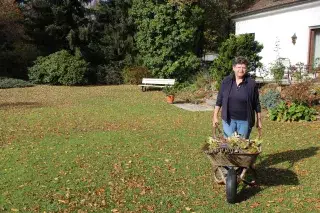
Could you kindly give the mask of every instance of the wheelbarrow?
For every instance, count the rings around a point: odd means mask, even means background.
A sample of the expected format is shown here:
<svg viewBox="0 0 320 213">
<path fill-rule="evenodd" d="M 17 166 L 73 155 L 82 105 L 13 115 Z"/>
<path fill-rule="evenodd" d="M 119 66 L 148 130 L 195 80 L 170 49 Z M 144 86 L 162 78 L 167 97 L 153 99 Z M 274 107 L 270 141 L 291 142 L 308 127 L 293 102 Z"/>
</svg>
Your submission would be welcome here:
<svg viewBox="0 0 320 213">
<path fill-rule="evenodd" d="M 238 153 L 231 151 L 229 147 L 224 146 L 226 143 L 226 139 L 222 137 L 221 129 L 215 128 L 213 132 L 213 137 L 217 138 L 216 134 L 216 130 L 218 130 L 220 135 L 219 141 L 221 141 L 220 147 L 213 152 L 209 150 L 209 144 L 207 144 L 203 147 L 203 151 L 209 159 L 212 165 L 213 177 L 216 183 L 226 185 L 226 197 L 228 203 L 236 203 L 237 189 L 239 183 L 242 182 L 247 185 L 251 186 L 255 186 L 256 174 L 254 164 L 258 156 L 261 152 L 261 146 L 257 153 Z M 249 170 L 251 170 L 253 175 L 253 180 L 248 180 L 246 175 Z M 261 138 L 261 129 L 258 129 L 259 139 Z"/>
</svg>

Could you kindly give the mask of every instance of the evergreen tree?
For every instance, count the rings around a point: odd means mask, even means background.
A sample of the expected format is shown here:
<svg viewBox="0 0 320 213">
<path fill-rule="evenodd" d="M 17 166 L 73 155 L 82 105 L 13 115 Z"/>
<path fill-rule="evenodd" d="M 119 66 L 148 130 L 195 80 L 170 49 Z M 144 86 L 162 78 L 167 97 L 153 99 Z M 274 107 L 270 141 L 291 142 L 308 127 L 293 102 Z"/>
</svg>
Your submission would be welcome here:
<svg viewBox="0 0 320 213">
<path fill-rule="evenodd" d="M 88 30 L 87 31 L 88 20 L 86 13 L 85 3 L 89 2 L 91 0 L 28 0 L 22 8 L 24 14 L 25 20 L 26 33 L 27 33 L 35 44 L 46 54 L 48 54 L 63 49 L 69 50 L 75 53 L 78 50 L 82 50 L 86 46 Z"/>
<path fill-rule="evenodd" d="M 131 0 L 111 0 L 107 1 L 101 1 L 93 10 L 93 18 L 90 24 L 89 31 L 89 43 L 86 57 L 95 71 L 96 81 L 98 83 L 113 84 L 118 84 L 122 82 L 122 77 L 121 73 L 124 66 L 129 65 L 133 62 L 133 37 L 135 31 L 132 20 L 128 13 L 128 11 L 131 6 Z"/>
</svg>

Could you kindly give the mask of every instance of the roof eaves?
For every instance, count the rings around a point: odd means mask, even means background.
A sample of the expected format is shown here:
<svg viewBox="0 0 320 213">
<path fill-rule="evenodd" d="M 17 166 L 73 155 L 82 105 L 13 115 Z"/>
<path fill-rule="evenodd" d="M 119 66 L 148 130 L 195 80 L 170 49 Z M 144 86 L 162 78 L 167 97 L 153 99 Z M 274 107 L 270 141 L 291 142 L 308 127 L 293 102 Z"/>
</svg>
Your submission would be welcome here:
<svg viewBox="0 0 320 213">
<path fill-rule="evenodd" d="M 312 2 L 316 1 L 320 1 L 318 0 L 299 0 L 301 1 L 292 2 L 279 5 L 272 6 L 260 9 L 250 11 L 246 11 L 238 13 L 232 14 L 231 17 L 233 19 L 239 18 L 256 14 L 264 12 L 272 11 L 273 10 L 280 9 L 288 7 L 295 6 Z"/>
</svg>

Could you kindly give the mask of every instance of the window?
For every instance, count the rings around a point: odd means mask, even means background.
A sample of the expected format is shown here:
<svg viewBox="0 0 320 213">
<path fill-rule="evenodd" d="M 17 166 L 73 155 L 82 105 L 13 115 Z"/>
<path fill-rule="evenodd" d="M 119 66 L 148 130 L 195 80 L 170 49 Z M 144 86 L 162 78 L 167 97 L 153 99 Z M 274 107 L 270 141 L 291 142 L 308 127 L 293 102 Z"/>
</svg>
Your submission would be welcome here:
<svg viewBox="0 0 320 213">
<path fill-rule="evenodd" d="M 310 33 L 309 50 L 309 57 L 308 64 L 313 67 L 320 67 L 320 28 L 316 28 L 314 29 L 310 29 Z"/>
</svg>

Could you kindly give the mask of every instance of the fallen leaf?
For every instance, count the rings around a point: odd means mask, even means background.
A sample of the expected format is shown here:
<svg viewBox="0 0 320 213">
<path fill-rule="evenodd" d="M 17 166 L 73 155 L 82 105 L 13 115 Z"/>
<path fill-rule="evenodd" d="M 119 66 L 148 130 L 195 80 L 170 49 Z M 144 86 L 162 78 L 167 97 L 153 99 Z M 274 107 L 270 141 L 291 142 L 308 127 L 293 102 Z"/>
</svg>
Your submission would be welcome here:
<svg viewBox="0 0 320 213">
<path fill-rule="evenodd" d="M 260 204 L 257 202 L 253 203 L 250 207 L 251 208 L 255 208 L 259 206 Z"/>
</svg>

